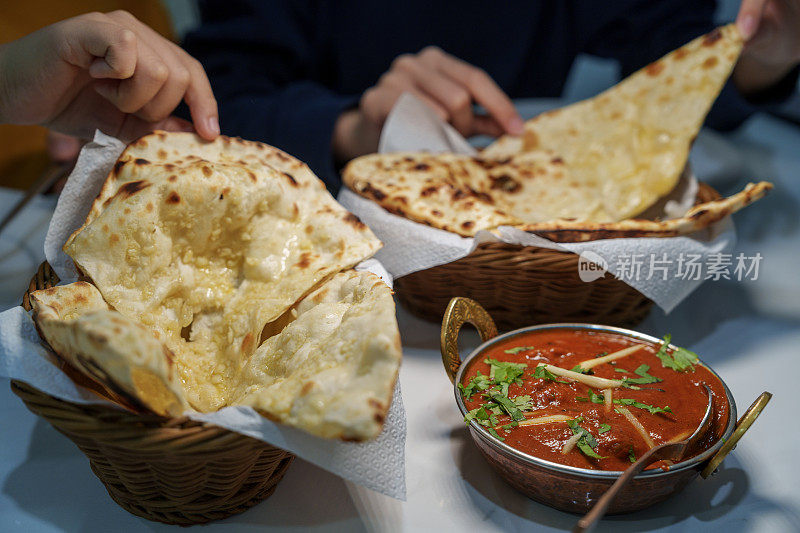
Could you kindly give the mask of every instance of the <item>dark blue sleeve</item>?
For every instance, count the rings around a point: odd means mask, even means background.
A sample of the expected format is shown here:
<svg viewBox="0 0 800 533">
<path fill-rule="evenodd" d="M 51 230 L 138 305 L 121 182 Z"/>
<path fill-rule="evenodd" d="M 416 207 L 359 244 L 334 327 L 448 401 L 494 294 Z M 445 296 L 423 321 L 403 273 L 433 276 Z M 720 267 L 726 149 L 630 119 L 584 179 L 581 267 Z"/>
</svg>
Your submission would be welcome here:
<svg viewBox="0 0 800 533">
<path fill-rule="evenodd" d="M 331 142 L 334 125 L 341 112 L 357 102 L 358 95 L 346 96 L 335 94 L 320 83 L 311 80 L 324 80 L 324 27 L 319 22 L 323 6 L 313 0 L 258 1 L 228 0 L 200 2 L 202 25 L 186 37 L 184 46 L 205 68 L 219 104 L 220 122 L 223 133 L 234 135 L 275 145 L 307 163 L 333 192 L 339 189 L 339 177 L 333 161 Z"/>
<path fill-rule="evenodd" d="M 663 2 L 634 0 L 615 3 L 616 9 L 605 17 L 584 18 L 580 23 L 585 28 L 594 26 L 595 30 L 588 32 L 583 51 L 603 57 L 615 58 L 621 63 L 621 75 L 626 76 L 699 36 L 711 31 L 716 26 L 714 18 L 717 3 L 713 0 L 672 0 Z M 772 89 L 748 99 L 742 96 L 730 80 L 726 84 L 712 107 L 706 120 L 706 125 L 719 130 L 729 130 L 737 127 L 754 112 L 761 110 L 768 111 L 774 106 L 791 95 L 792 89 L 797 80 L 796 69 Z M 578 12 L 578 17 L 588 17 L 591 11 L 584 9 Z"/>
</svg>

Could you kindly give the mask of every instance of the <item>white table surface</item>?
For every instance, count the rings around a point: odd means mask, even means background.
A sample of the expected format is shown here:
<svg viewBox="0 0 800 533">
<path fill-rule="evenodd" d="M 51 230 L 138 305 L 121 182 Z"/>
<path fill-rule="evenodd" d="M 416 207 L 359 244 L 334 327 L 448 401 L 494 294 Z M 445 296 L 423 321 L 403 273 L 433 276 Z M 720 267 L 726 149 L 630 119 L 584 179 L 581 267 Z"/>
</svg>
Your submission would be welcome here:
<svg viewBox="0 0 800 533">
<path fill-rule="evenodd" d="M 749 180 L 763 177 L 776 183 L 771 196 L 736 216 L 740 239 L 737 251 L 764 256 L 758 281 L 706 283 L 668 316 L 655 309 L 638 329 L 655 335 L 671 332 L 676 342 L 694 349 L 721 374 L 733 392 L 741 411 L 765 389 L 776 396 L 715 477 L 695 481 L 679 496 L 645 511 L 605 520 L 598 531 L 800 531 L 800 432 L 797 420 L 800 341 L 800 130 L 777 119 L 758 115 L 733 134 L 702 133 L 691 156 L 696 173 L 724 193 L 733 193 Z M 397 309 L 405 354 L 400 376 L 408 418 L 407 464 L 408 500 L 402 503 L 346 482 L 302 460 L 295 461 L 272 497 L 244 513 L 204 527 L 209 531 L 297 530 L 342 531 L 376 530 L 443 531 L 547 531 L 571 529 L 577 517 L 537 504 L 512 490 L 491 470 L 469 438 L 453 399 L 452 387 L 442 368 L 438 348 L 439 328 Z M 114 504 L 89 468 L 88 461 L 71 442 L 27 410 L 2 379 L 0 393 L 0 531 L 144 531 L 179 530 L 132 516 Z M 42 255 L 42 243 L 54 200 L 40 197 L 0 238 L 0 310 L 17 304 Z M 0 213 L 10 208 L 19 193 L 0 189 Z M 475 345 L 477 336 L 465 335 L 465 346 Z"/>
</svg>

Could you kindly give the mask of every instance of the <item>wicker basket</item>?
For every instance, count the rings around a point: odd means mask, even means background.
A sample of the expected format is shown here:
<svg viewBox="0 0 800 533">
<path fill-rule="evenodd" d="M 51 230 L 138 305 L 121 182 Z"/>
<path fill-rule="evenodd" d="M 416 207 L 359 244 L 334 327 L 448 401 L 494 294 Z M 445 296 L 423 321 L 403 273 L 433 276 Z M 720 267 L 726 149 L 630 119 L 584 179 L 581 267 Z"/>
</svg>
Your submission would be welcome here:
<svg viewBox="0 0 800 533">
<path fill-rule="evenodd" d="M 190 525 L 220 519 L 244 511 L 271 495 L 294 458 L 290 453 L 258 440 L 211 425 L 195 422 L 184 417 L 168 419 L 154 415 L 139 414 L 108 406 L 75 404 L 52 397 L 24 383 L 12 380 L 11 387 L 31 411 L 45 419 L 75 443 L 89 458 L 92 470 L 103 483 L 112 499 L 129 512 L 148 519 L 171 524 Z M 29 310 L 29 292 L 56 284 L 57 277 L 45 262 L 39 269 L 23 299 L 23 306 Z"/>
<path fill-rule="evenodd" d="M 453 262 L 410 274 L 397 279 L 394 287 L 400 301 L 411 313 L 428 320 L 440 322 L 450 299 L 457 296 L 468 297 L 480 303 L 489 313 L 501 330 L 510 330 L 533 324 L 551 322 L 585 322 L 621 326 L 632 326 L 644 319 L 654 303 L 625 282 L 608 275 L 591 282 L 582 282 L 578 275 L 578 255 L 550 249 L 500 243 L 483 243 L 467 256 Z M 697 196 L 697 204 L 719 198 L 719 194 L 707 184 L 700 184 Z"/>
</svg>

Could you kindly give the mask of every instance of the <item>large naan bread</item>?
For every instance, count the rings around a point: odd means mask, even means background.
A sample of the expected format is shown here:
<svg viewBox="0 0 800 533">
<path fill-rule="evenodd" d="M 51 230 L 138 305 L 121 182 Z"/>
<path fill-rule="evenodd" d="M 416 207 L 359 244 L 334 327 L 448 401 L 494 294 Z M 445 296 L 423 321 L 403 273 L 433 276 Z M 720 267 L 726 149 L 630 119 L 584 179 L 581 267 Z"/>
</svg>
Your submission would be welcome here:
<svg viewBox="0 0 800 533">
<path fill-rule="evenodd" d="M 66 243 L 65 250 L 117 311 L 150 327 L 173 352 L 192 355 L 179 358 L 178 369 L 191 405 L 201 411 L 215 410 L 224 405 L 236 367 L 236 361 L 253 353 L 263 328 L 329 275 L 350 267 L 373 254 L 381 244 L 364 224 L 334 201 L 321 182 L 301 162 L 270 147 L 226 138 L 205 144 L 190 134 L 156 133 L 139 140 L 121 155 L 84 225 Z M 287 170 L 280 170 L 267 163 L 276 160 Z"/>
<path fill-rule="evenodd" d="M 156 338 L 151 330 L 111 309 L 94 286 L 83 281 L 32 292 L 30 299 L 35 323 L 42 336 L 59 357 L 94 381 L 123 397 L 127 403 L 163 415 L 178 415 L 188 407 L 181 389 L 181 384 L 174 366 L 174 354 Z"/>
<path fill-rule="evenodd" d="M 733 68 L 743 44 L 737 29 L 730 24 L 693 41 L 643 69 L 598 96 L 555 111 L 547 112 L 527 122 L 524 137 L 503 137 L 476 157 L 450 154 L 405 153 L 368 155 L 355 159 L 344 169 L 343 180 L 350 188 L 393 213 L 439 228 L 467 236 L 502 225 L 524 226 L 563 220 L 574 227 L 623 221 L 641 213 L 677 186 L 691 147 L 707 113 Z M 683 233 L 700 225 L 696 219 L 688 223 L 671 222 L 669 230 L 649 228 L 651 234 Z"/>
<path fill-rule="evenodd" d="M 379 435 L 389 406 L 401 356 L 400 340 L 391 290 L 374 274 L 350 270 L 336 275 L 306 297 L 290 312 L 288 324 L 277 334 L 267 339 L 244 365 L 230 404 L 250 405 L 270 418 L 305 430 L 322 437 L 350 440 L 365 440 Z"/>
<path fill-rule="evenodd" d="M 694 40 L 644 68 L 597 96 L 560 109 L 544 113 L 527 122 L 523 137 L 502 137 L 483 152 L 483 158 L 502 159 L 524 152 L 550 150 L 557 152 L 574 179 L 602 199 L 603 208 L 590 219 L 595 222 L 619 221 L 639 214 L 675 186 L 687 160 L 690 148 L 710 108 L 730 74 L 742 49 L 743 39 L 735 25 L 730 24 Z M 586 219 L 578 208 L 572 217 Z"/>
</svg>

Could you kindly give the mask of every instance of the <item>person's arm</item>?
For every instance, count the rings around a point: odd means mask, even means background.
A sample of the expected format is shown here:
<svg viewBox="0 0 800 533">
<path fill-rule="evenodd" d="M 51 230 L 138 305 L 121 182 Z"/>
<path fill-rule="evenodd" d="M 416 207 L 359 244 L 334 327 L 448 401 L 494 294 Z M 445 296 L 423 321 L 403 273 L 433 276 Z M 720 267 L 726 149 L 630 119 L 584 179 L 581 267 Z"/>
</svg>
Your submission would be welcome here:
<svg viewBox="0 0 800 533">
<path fill-rule="evenodd" d="M 188 104 L 197 131 L 207 139 L 213 139 L 218 133 L 216 104 L 208 81 L 200 64 L 185 52 L 123 10 L 106 14 L 92 13 L 64 20 L 0 47 L 0 122 L 23 124 L 40 124 L 59 132 L 90 139 L 96 128 L 128 141 L 154 129 L 192 130 L 191 124 L 170 115 L 182 99 Z"/>
</svg>

